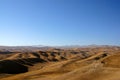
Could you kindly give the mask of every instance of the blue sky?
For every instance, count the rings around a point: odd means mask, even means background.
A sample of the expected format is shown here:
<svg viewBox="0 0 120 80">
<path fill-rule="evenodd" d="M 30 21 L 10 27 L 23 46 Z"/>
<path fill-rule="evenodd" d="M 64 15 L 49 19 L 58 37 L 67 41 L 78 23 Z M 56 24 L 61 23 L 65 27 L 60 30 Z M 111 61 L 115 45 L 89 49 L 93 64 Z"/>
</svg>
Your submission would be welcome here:
<svg viewBox="0 0 120 80">
<path fill-rule="evenodd" d="M 88 45 L 92 44 L 105 45 L 120 45 L 120 0 L 0 0 L 0 45 L 16 46 L 27 45 L 49 45 L 53 46 L 58 45 Z"/>
</svg>

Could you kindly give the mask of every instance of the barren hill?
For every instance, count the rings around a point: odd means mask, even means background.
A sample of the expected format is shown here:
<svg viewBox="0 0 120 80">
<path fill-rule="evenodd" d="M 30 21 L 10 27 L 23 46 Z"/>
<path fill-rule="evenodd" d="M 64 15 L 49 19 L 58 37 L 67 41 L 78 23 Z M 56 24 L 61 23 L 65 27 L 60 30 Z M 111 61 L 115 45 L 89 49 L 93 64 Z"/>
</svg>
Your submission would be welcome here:
<svg viewBox="0 0 120 80">
<path fill-rule="evenodd" d="M 120 57 L 119 59 L 120 53 L 120 49 L 119 47 L 109 46 L 94 47 L 96 46 L 92 47 L 76 48 L 59 49 L 57 48 L 50 48 L 42 50 L 41 49 L 26 51 L 17 51 L 16 53 L 16 50 L 8 51 L 9 52 L 1 51 L 0 54 L 0 80 L 119 80 L 120 78 L 119 76 L 120 72 Z"/>
</svg>

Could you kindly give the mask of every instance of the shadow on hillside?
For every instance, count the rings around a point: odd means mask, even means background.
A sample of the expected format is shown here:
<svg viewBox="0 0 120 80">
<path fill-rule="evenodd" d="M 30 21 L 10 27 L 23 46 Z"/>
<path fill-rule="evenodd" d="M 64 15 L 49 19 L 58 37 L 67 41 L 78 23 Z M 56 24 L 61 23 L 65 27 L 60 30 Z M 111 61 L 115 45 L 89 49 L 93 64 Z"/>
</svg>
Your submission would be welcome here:
<svg viewBox="0 0 120 80">
<path fill-rule="evenodd" d="M 23 73 L 28 72 L 28 66 L 32 66 L 36 63 L 40 63 L 38 62 L 42 63 L 47 61 L 44 60 L 39 58 L 27 58 L 29 59 L 24 59 L 10 60 L 6 60 L 0 61 L 0 73 L 14 74 Z"/>
<path fill-rule="evenodd" d="M 13 61 L 7 60 L 3 60 L 5 61 L 0 61 L 0 73 L 4 73 L 13 74 L 23 73 L 28 71 L 28 67 L 25 66 L 20 64 Z"/>
</svg>

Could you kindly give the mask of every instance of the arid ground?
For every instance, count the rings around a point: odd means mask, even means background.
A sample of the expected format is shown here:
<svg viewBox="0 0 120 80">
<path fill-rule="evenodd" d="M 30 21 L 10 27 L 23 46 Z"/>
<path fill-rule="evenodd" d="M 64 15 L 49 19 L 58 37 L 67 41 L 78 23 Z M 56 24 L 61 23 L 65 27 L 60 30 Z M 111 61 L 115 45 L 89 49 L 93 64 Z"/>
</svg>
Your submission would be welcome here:
<svg viewBox="0 0 120 80">
<path fill-rule="evenodd" d="M 54 48 L 50 47 L 38 48 L 25 48 L 19 47 L 21 48 L 16 48 L 0 47 L 0 80 L 120 80 L 120 47 L 116 46 L 90 46 L 92 47 L 68 48 Z"/>
</svg>

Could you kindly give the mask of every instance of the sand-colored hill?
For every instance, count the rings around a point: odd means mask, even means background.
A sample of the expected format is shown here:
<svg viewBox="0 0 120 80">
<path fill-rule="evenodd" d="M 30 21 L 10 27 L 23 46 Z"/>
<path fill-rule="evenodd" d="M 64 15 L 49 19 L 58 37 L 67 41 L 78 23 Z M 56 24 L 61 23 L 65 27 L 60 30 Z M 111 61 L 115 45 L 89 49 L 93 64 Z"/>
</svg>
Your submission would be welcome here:
<svg viewBox="0 0 120 80">
<path fill-rule="evenodd" d="M 20 71 L 25 70 L 21 68 L 26 68 L 27 70 L 25 73 L 15 74 L 10 75 L 6 76 L 1 76 L 0 80 L 120 80 L 120 75 L 119 77 L 120 71 L 120 50 L 115 48 L 86 48 L 82 49 L 78 49 L 60 50 L 54 50 L 54 49 L 46 51 L 41 51 L 25 53 L 12 53 L 14 54 L 5 58 L 7 59 L 2 59 L 0 63 L 0 66 L 2 65 L 4 70 L 8 68 L 5 68 L 6 65 L 10 67 L 16 66 L 16 70 L 17 72 L 18 68 L 17 66 L 21 67 L 19 69 Z M 2 70 L 0 70 L 2 75 Z M 0 69 L 2 69 L 2 67 L 1 66 Z M 13 69 L 11 68 L 11 70 L 15 70 Z M 44 61 L 41 61 L 42 60 Z"/>
</svg>

